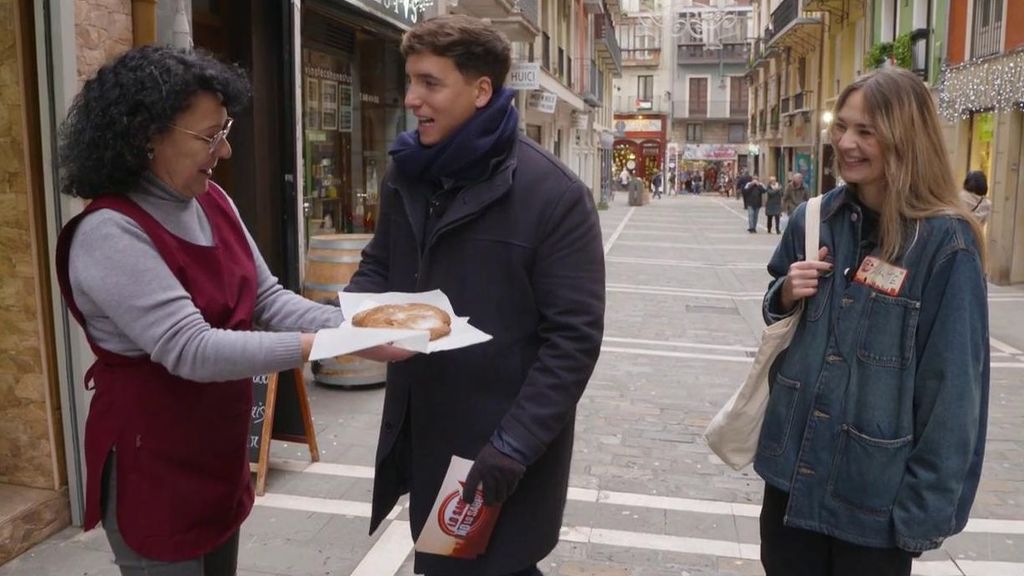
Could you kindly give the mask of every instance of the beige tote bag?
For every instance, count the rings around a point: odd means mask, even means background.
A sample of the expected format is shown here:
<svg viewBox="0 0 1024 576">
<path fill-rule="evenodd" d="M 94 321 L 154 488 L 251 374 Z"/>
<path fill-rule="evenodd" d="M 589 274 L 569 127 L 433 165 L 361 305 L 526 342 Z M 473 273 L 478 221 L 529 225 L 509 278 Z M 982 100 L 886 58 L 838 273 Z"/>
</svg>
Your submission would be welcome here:
<svg viewBox="0 0 1024 576">
<path fill-rule="evenodd" d="M 804 306 L 802 299 L 796 311 L 788 317 L 765 328 L 751 369 L 745 381 L 715 416 L 703 434 L 708 446 L 723 461 L 736 470 L 742 469 L 753 462 L 769 395 L 769 370 L 779 354 L 789 346 L 798 325 Z M 808 261 L 816 261 L 819 249 L 821 196 L 808 199 L 805 222 L 805 254 Z"/>
</svg>

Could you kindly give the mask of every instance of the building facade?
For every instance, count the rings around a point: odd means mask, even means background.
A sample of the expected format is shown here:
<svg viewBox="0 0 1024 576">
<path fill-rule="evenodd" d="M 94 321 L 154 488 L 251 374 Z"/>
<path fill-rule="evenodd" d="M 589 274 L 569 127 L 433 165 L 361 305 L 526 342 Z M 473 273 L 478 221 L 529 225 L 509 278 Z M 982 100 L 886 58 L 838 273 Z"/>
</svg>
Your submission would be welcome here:
<svg viewBox="0 0 1024 576">
<path fill-rule="evenodd" d="M 824 106 L 821 97 L 829 71 L 824 68 L 828 52 L 825 42 L 827 15 L 810 11 L 809 4 L 815 0 L 763 0 L 755 3 L 755 24 L 759 34 L 755 44 L 750 67 L 752 151 L 757 155 L 753 164 L 754 172 L 762 179 L 773 177 L 784 183 L 792 172 L 802 172 L 808 184 L 814 184 L 819 171 L 821 135 L 819 110 Z"/>
<path fill-rule="evenodd" d="M 1021 3 L 996 0 L 948 0 L 948 40 L 945 51 L 946 65 L 939 87 L 940 108 L 950 122 L 947 142 L 956 179 L 960 182 L 969 170 L 980 170 L 986 174 L 993 208 L 987 227 L 988 273 L 992 282 L 1003 284 L 1024 282 L 1024 173 L 1020 169 L 1024 156 L 1024 7 Z"/>
<path fill-rule="evenodd" d="M 69 524 L 72 518 L 70 475 L 74 474 L 76 454 L 69 444 L 81 432 L 67 416 L 66 377 L 68 365 L 67 341 L 61 327 L 61 303 L 55 298 L 51 259 L 56 215 L 72 203 L 54 196 L 53 146 L 54 123 L 51 102 L 65 110 L 69 95 L 109 57 L 132 45 L 131 14 L 129 0 L 82 0 L 53 6 L 27 0 L 0 1 L 0 35 L 7 39 L 0 47 L 0 151 L 2 166 L 0 193 L 0 258 L 5 272 L 0 278 L 0 317 L 5 327 L 0 343 L 0 503 L 0 565 Z M 72 42 L 78 47 L 54 61 L 41 34 L 48 29 L 61 35 L 53 43 Z M 55 73 L 61 86 L 53 90 Z"/>
<path fill-rule="evenodd" d="M 637 175 L 649 182 L 655 173 L 702 173 L 707 188 L 715 188 L 720 175 L 732 177 L 747 163 L 749 93 L 746 75 L 754 30 L 751 6 L 749 0 L 686 0 L 662 3 L 644 0 L 630 3 L 619 28 L 619 41 L 623 48 L 624 76 L 616 83 L 615 108 L 616 116 L 615 171 L 633 165 Z"/>
</svg>

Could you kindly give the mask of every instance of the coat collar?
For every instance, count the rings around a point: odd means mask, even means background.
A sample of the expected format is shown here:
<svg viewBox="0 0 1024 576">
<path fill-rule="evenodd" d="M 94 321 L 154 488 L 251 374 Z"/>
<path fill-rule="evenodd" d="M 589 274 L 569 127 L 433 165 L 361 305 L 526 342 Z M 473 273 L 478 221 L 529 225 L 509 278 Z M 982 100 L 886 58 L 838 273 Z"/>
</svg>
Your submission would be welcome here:
<svg viewBox="0 0 1024 576">
<path fill-rule="evenodd" d="M 860 206 L 857 200 L 855 191 L 848 186 L 844 185 L 837 188 L 826 194 L 822 201 L 822 221 L 827 221 L 834 215 L 845 207 L 848 207 L 859 212 Z"/>
<path fill-rule="evenodd" d="M 451 203 L 426 244 L 428 249 L 438 236 L 453 226 L 476 215 L 511 191 L 517 163 L 519 141 L 512 149 L 496 166 L 486 179 L 466 186 Z M 411 180 L 397 170 L 392 169 L 387 185 L 397 192 L 403 202 L 418 244 L 423 246 L 424 220 L 431 183 Z"/>
</svg>

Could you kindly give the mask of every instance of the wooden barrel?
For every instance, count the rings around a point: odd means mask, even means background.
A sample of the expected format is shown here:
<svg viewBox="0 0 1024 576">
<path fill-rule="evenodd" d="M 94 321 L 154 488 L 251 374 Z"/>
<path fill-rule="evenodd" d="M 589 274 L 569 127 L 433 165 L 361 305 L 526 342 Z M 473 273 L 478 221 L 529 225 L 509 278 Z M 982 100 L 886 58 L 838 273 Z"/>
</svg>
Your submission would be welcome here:
<svg viewBox="0 0 1024 576">
<path fill-rule="evenodd" d="M 309 299 L 320 302 L 336 301 L 337 293 L 345 287 L 358 267 L 363 249 L 373 236 L 372 234 L 317 235 L 310 238 L 302 293 Z M 382 383 L 386 380 L 386 364 L 363 359 L 356 356 L 346 355 L 320 361 L 314 377 L 319 384 L 346 386 L 364 386 Z"/>
</svg>

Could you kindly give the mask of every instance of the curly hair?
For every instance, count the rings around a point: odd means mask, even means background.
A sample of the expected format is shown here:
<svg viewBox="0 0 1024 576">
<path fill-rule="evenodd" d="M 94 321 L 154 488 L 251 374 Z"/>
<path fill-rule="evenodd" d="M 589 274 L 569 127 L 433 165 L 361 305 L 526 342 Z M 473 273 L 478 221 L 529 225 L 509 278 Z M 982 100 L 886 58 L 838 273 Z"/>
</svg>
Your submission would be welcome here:
<svg viewBox="0 0 1024 576">
<path fill-rule="evenodd" d="M 188 109 L 197 93 L 207 92 L 217 94 L 230 115 L 237 114 L 247 103 L 252 89 L 246 74 L 240 67 L 223 63 L 203 51 L 191 52 L 169 47 L 143 46 L 129 51 L 100 68 L 94 77 L 88 80 L 74 100 L 60 132 L 60 159 L 62 166 L 61 193 L 90 199 L 109 194 L 123 194 L 132 190 L 149 166 L 149 147 L 153 138 L 167 132 L 177 116 Z"/>
</svg>

